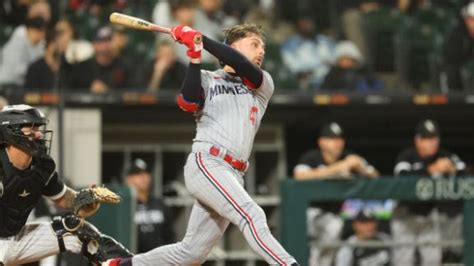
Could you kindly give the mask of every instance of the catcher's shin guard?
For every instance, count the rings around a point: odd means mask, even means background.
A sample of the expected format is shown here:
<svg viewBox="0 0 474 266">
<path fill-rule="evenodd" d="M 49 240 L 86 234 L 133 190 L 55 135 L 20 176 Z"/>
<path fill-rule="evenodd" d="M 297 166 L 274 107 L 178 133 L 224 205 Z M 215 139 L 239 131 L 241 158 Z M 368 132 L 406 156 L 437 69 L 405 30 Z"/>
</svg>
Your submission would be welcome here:
<svg viewBox="0 0 474 266">
<path fill-rule="evenodd" d="M 71 234 L 72 235 L 77 229 L 83 225 L 83 219 L 81 219 L 74 215 L 67 215 L 65 216 L 54 216 L 53 221 L 52 220 L 51 225 L 57 237 L 60 252 L 62 252 L 66 251 L 66 247 L 65 246 L 63 237 L 67 234 Z"/>
<path fill-rule="evenodd" d="M 63 217 L 58 216 L 54 218 L 52 224 L 58 238 L 58 242 L 61 252 L 66 250 L 64 245 L 63 236 L 68 233 L 76 235 L 82 243 L 82 255 L 89 261 L 94 264 L 98 264 L 99 265 L 109 259 L 117 257 L 131 257 L 133 254 L 128 251 L 124 246 L 105 234 L 100 233 L 98 229 L 90 223 L 74 215 L 67 215 Z"/>
</svg>

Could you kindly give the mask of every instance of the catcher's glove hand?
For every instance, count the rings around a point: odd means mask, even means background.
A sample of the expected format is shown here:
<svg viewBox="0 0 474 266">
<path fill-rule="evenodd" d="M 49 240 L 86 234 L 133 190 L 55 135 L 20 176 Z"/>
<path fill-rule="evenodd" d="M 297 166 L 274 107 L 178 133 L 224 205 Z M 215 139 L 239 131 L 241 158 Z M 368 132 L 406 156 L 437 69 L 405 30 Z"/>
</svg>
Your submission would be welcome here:
<svg viewBox="0 0 474 266">
<path fill-rule="evenodd" d="M 92 186 L 92 187 L 81 189 L 77 194 L 74 200 L 73 209 L 76 215 L 82 218 L 86 218 L 92 215 L 97 211 L 100 206 L 100 203 L 105 203 L 114 204 L 119 203 L 121 199 L 120 196 L 105 187 Z"/>
</svg>

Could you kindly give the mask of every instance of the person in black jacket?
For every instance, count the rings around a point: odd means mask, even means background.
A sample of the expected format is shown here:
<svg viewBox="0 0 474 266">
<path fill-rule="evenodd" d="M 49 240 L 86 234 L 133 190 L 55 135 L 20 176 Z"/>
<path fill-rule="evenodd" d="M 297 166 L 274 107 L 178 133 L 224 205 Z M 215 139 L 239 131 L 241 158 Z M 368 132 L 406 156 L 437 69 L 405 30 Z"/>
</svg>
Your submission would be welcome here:
<svg viewBox="0 0 474 266">
<path fill-rule="evenodd" d="M 25 79 L 24 88 L 27 90 L 32 90 L 43 91 L 52 90 L 55 86 L 55 80 L 59 70 L 60 66 L 60 59 L 58 47 L 56 41 L 56 36 L 54 32 L 50 31 L 47 35 L 46 40 L 46 47 L 44 56 L 36 61 L 29 65 Z"/>
<path fill-rule="evenodd" d="M 137 82 L 140 88 L 146 88 L 150 92 L 156 92 L 163 89 L 167 89 L 178 90 L 186 73 L 186 66 L 177 60 L 175 44 L 164 40 L 156 44 L 155 53 L 153 60 L 145 64 L 142 70 L 138 74 Z"/>
<path fill-rule="evenodd" d="M 331 122 L 322 127 L 317 141 L 320 149 L 312 149 L 306 152 L 301 156 L 293 170 L 294 178 L 298 180 L 321 179 L 347 179 L 356 178 L 360 176 L 374 178 L 378 177 L 379 172 L 361 156 L 345 148 L 345 137 L 343 128 L 337 122 Z M 339 239 L 343 225 L 343 221 L 339 214 L 341 207 L 341 202 L 317 202 L 311 204 L 307 211 L 308 236 L 316 241 L 323 242 L 335 241 Z M 309 260 L 311 265 L 329 266 L 333 264 L 333 258 L 337 249 L 331 248 L 323 248 L 312 246 L 310 252 L 310 256 Z"/>
<path fill-rule="evenodd" d="M 108 26 L 104 26 L 98 29 L 93 44 L 95 53 L 93 57 L 85 61 L 73 65 L 68 72 L 68 77 L 65 86 L 70 89 L 87 91 L 97 94 L 104 94 L 116 90 L 120 90 L 133 88 L 131 69 L 126 58 L 115 53 L 112 44 L 113 28 Z"/>
<path fill-rule="evenodd" d="M 459 24 L 448 36 L 445 44 L 443 57 L 444 71 L 446 73 L 447 81 L 447 86 L 449 90 L 458 90 L 467 89 L 463 83 L 462 70 L 466 63 L 474 60 L 474 2 L 470 2 L 461 10 L 462 19 Z"/>
<path fill-rule="evenodd" d="M 396 241 L 438 241 L 442 238 L 447 239 L 447 234 L 449 239 L 461 238 L 461 214 L 462 206 L 456 202 L 443 202 L 438 204 L 431 202 L 413 202 L 401 201 L 397 207 L 392 224 L 392 232 Z M 416 127 L 415 142 L 414 147 L 407 148 L 399 154 L 394 170 L 394 175 L 402 178 L 417 177 L 426 177 L 437 178 L 462 176 L 466 174 L 466 165 L 457 155 L 440 147 L 440 133 L 438 124 L 432 120 L 428 119 L 420 122 Z M 442 258 L 442 250 L 436 246 L 415 247 L 409 246 L 394 249 L 394 265 L 440 265 Z M 439 226 L 444 230 L 438 231 Z"/>
<path fill-rule="evenodd" d="M 137 203 L 137 208 L 134 219 L 137 226 L 138 238 L 138 253 L 143 253 L 151 250 L 157 247 L 174 242 L 174 238 L 175 234 L 173 228 L 171 210 L 167 207 L 162 199 L 154 197 L 150 190 L 151 188 L 152 178 L 150 174 L 147 170 L 147 166 L 144 160 L 138 158 L 134 160 L 132 167 L 129 169 L 124 182 L 131 188 L 136 189 Z"/>
</svg>

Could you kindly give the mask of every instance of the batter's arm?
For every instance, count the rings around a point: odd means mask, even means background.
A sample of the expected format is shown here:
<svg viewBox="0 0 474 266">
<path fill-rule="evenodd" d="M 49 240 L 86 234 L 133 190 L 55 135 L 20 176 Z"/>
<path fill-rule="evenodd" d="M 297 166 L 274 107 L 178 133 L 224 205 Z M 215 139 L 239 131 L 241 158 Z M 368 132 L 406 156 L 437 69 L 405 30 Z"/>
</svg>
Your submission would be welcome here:
<svg viewBox="0 0 474 266">
<path fill-rule="evenodd" d="M 192 59 L 187 70 L 186 75 L 181 87 L 181 92 L 177 100 L 178 105 L 183 111 L 195 113 L 194 112 L 198 111 L 201 102 L 203 97 L 203 90 L 201 84 L 201 62 L 200 58 Z"/>
<path fill-rule="evenodd" d="M 256 89 L 260 87 L 263 81 L 263 74 L 261 69 L 256 65 L 247 59 L 246 57 L 236 50 L 229 46 L 211 39 L 205 36 L 203 36 L 204 49 L 209 52 L 225 64 L 233 68 L 236 72 L 243 80 L 246 85 L 253 89 Z"/>
</svg>

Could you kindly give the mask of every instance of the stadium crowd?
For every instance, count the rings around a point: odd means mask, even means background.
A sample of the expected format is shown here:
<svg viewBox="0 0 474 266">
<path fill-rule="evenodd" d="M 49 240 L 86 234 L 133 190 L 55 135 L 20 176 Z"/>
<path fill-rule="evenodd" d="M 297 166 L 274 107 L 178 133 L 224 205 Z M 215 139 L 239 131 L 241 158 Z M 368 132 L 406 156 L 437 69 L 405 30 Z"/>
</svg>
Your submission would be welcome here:
<svg viewBox="0 0 474 266">
<path fill-rule="evenodd" d="M 222 40 L 222 29 L 243 21 L 258 23 L 267 31 L 265 68 L 274 76 L 277 88 L 287 90 L 370 92 L 396 92 L 411 91 L 442 92 L 467 90 L 473 82 L 473 62 L 474 3 L 464 0 L 378 0 L 342 1 L 298 1 L 294 4 L 288 0 L 243 1 L 207 0 L 141 0 L 137 1 L 117 0 L 102 1 L 86 0 L 52 1 L 42 0 L 4 0 L 0 6 L 0 87 L 18 90 L 50 90 L 58 87 L 66 89 L 105 93 L 110 90 L 145 90 L 154 92 L 160 89 L 176 89 L 184 74 L 187 60 L 182 46 L 175 46 L 166 35 L 135 31 L 113 26 L 108 23 L 108 15 L 114 10 L 137 16 L 168 27 L 182 23 L 191 25 L 210 37 Z M 202 58 L 206 68 L 214 69 L 219 65 L 208 53 Z"/>
</svg>

